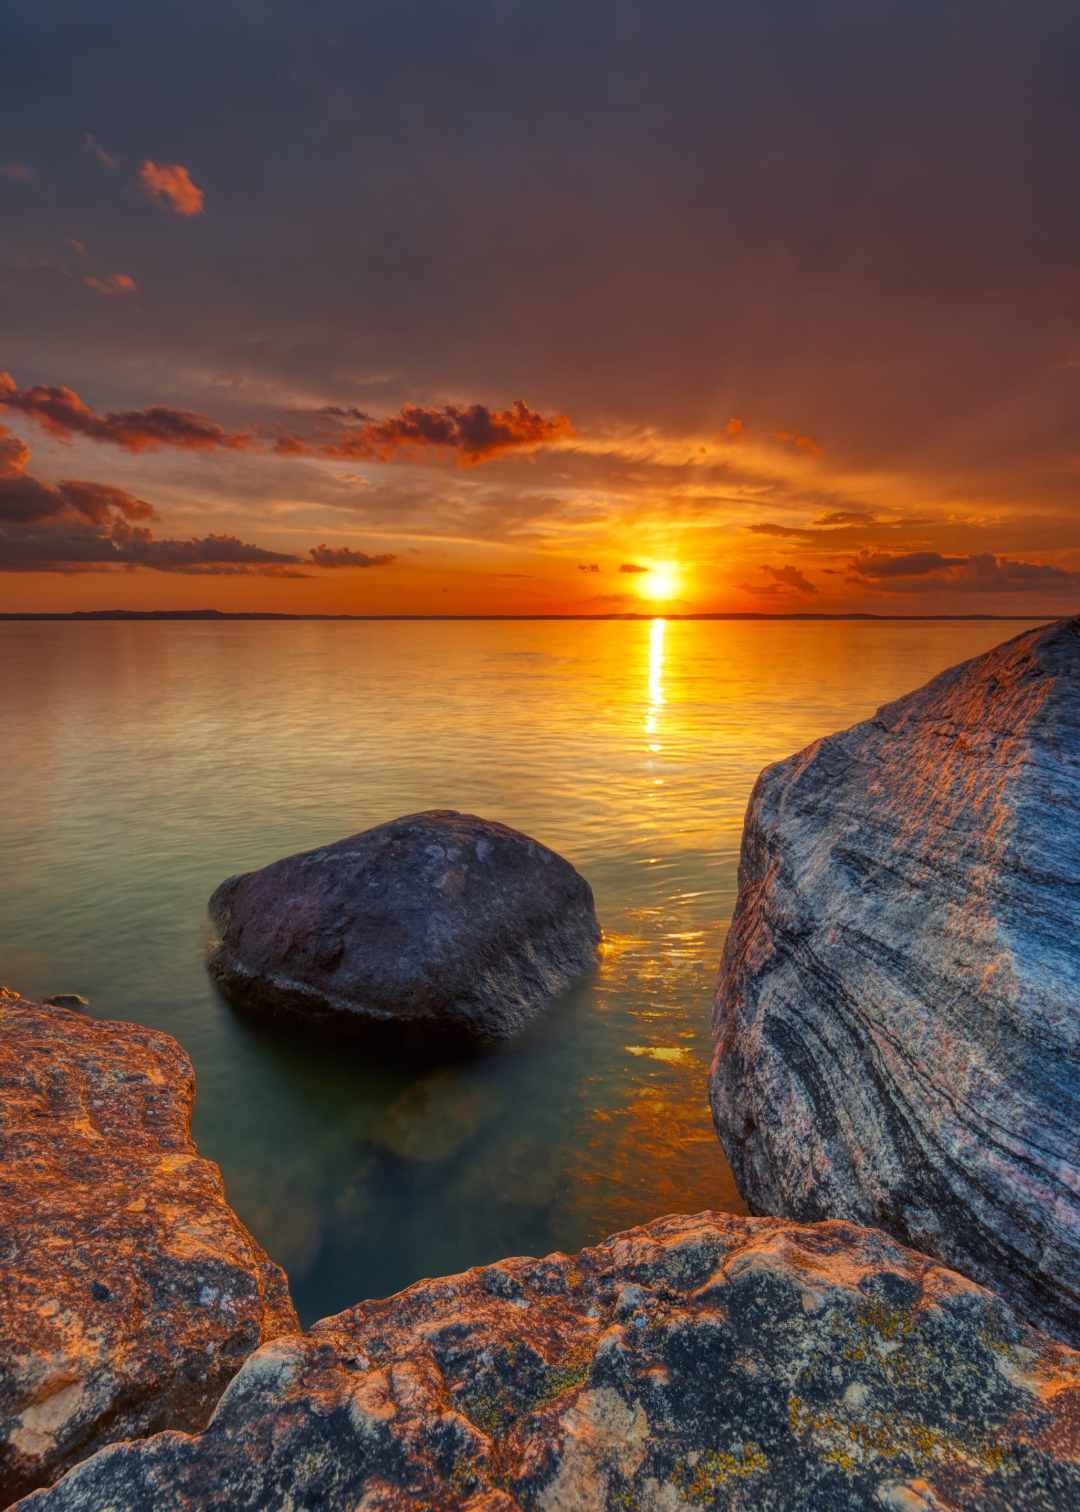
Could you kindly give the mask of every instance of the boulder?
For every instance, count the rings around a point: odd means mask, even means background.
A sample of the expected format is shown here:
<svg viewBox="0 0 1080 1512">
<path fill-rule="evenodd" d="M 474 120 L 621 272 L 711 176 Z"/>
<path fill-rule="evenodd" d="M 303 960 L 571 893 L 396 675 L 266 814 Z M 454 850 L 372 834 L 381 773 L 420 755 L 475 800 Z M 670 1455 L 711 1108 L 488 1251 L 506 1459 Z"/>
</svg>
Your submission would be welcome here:
<svg viewBox="0 0 1080 1512">
<path fill-rule="evenodd" d="M 738 899 L 716 991 L 711 1099 L 717 1131 L 751 1210 L 809 1221 L 834 1216 L 880 1227 L 999 1291 L 1029 1320 L 1075 1346 L 1080 1338 L 1080 619 L 1023 634 L 763 772 L 750 800 L 743 838 Z"/>
<path fill-rule="evenodd" d="M 243 1360 L 263 1342 L 298 1326 L 283 1273 L 267 1257 L 227 1205 L 217 1166 L 199 1156 L 188 1133 L 195 1081 L 189 1060 L 171 1036 L 135 1025 L 93 1021 L 82 1013 L 42 1005 L 0 988 L 0 1505 L 52 1478 L 105 1443 L 166 1428 L 198 1430 Z"/>
<path fill-rule="evenodd" d="M 600 934 L 589 885 L 568 862 L 529 837 L 499 824 L 451 811 L 429 811 L 395 820 L 319 849 L 295 855 L 223 882 L 210 899 L 210 914 L 220 938 L 209 957 L 209 969 L 233 1003 L 258 1015 L 291 1018 L 313 1028 L 384 1034 L 391 1043 L 415 1046 L 503 1039 L 512 1035 L 594 966 Z"/>
<path fill-rule="evenodd" d="M 837 1221 L 818 1226 L 707 1213 L 662 1219 L 571 1256 L 507 1260 L 453 1277 L 420 1282 L 389 1300 L 367 1302 L 256 1352 L 231 1383 L 205 1431 L 193 1437 L 171 1433 L 108 1448 L 19 1505 L 21 1512 L 202 1512 L 213 1507 L 241 1512 L 602 1512 L 694 1512 L 701 1507 L 746 1512 L 967 1512 L 1054 1512 L 1080 1503 L 1080 1356 L 1026 1327 L 993 1295 L 884 1236 Z"/>
</svg>

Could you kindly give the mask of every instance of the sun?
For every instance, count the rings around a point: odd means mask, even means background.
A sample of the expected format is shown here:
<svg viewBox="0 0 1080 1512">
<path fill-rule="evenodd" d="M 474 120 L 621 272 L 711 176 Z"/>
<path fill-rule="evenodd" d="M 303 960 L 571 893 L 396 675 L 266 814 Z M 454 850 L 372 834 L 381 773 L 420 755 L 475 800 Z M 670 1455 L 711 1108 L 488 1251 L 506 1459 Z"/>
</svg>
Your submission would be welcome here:
<svg viewBox="0 0 1080 1512">
<path fill-rule="evenodd" d="M 671 563 L 659 563 L 652 566 L 646 573 L 641 576 L 637 584 L 637 590 L 642 597 L 654 601 L 671 600 L 678 591 L 679 581 L 677 568 Z"/>
</svg>

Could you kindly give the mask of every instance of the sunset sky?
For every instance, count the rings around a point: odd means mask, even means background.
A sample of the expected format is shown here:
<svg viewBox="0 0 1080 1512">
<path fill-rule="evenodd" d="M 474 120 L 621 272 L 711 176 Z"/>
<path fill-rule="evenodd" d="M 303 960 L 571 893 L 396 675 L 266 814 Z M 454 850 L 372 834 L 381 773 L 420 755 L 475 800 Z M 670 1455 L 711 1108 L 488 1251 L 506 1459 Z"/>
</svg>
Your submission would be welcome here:
<svg viewBox="0 0 1080 1512">
<path fill-rule="evenodd" d="M 192 0 L 184 6 L 8 0 L 1 76 L 5 106 L 0 148 L 0 609 L 206 608 L 365 613 L 847 612 L 1057 614 L 1080 609 L 1080 123 L 1073 86 L 1080 57 L 1080 12 L 1073 1 L 656 0 L 349 0 Z"/>
</svg>

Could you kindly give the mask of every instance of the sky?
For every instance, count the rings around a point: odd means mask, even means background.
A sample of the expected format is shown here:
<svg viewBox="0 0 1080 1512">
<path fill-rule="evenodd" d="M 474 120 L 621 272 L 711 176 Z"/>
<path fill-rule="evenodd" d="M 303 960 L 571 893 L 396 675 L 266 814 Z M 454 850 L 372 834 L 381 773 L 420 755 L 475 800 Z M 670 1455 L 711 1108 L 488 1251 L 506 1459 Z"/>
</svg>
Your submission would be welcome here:
<svg viewBox="0 0 1080 1512">
<path fill-rule="evenodd" d="M 0 607 L 9 610 L 208 607 L 305 613 L 502 614 L 709 612 L 1056 615 L 1080 610 L 1080 13 L 1073 0 L 651 0 L 310 0 L 196 0 L 170 7 L 114 0 L 6 0 L 0 184 Z"/>
</svg>

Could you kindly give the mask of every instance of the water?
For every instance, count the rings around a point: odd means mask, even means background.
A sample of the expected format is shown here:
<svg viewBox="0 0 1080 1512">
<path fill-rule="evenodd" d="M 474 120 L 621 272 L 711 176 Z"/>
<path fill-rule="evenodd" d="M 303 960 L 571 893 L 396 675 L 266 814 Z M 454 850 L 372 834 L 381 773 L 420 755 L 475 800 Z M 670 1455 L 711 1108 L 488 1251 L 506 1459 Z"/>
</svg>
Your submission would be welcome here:
<svg viewBox="0 0 1080 1512">
<path fill-rule="evenodd" d="M 173 1032 L 195 1060 L 200 1088 L 194 1128 L 201 1150 L 221 1164 L 233 1204 L 269 1252 L 286 1266 L 305 1322 L 432 1275 L 510 1254 L 570 1250 L 663 1212 L 742 1208 L 710 1124 L 706 1099 L 711 984 L 735 896 L 738 843 L 747 796 L 760 768 L 1025 627 L 988 623 L 650 622 L 505 623 L 7 623 L 0 626 L 8 755 L 0 837 L 0 980 L 33 996 L 73 990 L 88 995 L 98 1016 L 131 1019 Z M 368 1054 L 284 1041 L 236 1020 L 205 976 L 206 897 L 223 877 L 426 807 L 458 807 L 520 827 L 566 855 L 592 882 L 607 940 L 599 973 L 512 1044 L 474 1062 L 431 1072 L 384 1066 Z"/>
</svg>

